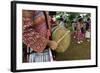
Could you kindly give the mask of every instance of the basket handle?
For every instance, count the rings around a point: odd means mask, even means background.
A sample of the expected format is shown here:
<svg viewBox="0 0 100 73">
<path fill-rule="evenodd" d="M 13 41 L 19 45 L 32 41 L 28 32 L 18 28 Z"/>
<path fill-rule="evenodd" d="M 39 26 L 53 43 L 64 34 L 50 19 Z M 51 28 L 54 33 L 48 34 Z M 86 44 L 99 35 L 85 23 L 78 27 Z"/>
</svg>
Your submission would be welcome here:
<svg viewBox="0 0 100 73">
<path fill-rule="evenodd" d="M 57 42 L 58 45 L 59 43 L 70 31 L 67 31 Z"/>
</svg>

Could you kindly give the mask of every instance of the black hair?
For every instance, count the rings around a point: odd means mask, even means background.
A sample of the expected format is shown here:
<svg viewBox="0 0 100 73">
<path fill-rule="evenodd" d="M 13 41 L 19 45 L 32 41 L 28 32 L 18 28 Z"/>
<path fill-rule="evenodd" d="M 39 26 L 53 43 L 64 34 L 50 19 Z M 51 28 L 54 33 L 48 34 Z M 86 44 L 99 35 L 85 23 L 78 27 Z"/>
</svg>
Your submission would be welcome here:
<svg viewBox="0 0 100 73">
<path fill-rule="evenodd" d="M 50 11 L 49 14 L 50 16 L 55 15 L 56 15 L 56 12 L 54 11 Z"/>
<path fill-rule="evenodd" d="M 89 19 L 91 18 L 87 18 L 87 21 L 91 20 Z"/>
<path fill-rule="evenodd" d="M 83 22 L 83 18 L 79 18 L 78 21 L 79 22 Z"/>
</svg>

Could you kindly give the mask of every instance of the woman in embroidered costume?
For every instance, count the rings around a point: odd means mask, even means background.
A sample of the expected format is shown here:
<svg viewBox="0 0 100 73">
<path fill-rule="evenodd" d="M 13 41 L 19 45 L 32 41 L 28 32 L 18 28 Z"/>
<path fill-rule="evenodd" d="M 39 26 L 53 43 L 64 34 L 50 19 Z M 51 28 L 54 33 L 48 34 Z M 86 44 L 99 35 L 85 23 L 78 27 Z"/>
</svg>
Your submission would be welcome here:
<svg viewBox="0 0 100 73">
<path fill-rule="evenodd" d="M 51 50 L 46 47 L 48 47 L 54 50 L 55 48 L 56 50 L 57 45 L 58 44 L 54 41 L 49 40 L 49 39 L 51 35 L 50 28 L 51 30 L 50 26 L 50 22 L 49 22 L 50 20 L 49 19 L 48 12 L 41 11 L 27 10 L 23 10 L 23 15 L 22 13 L 23 17 L 23 21 L 22 19 L 23 23 L 23 42 L 26 46 L 27 44 L 28 49 L 27 47 L 28 50 L 30 47 L 30 51 L 28 51 L 32 54 L 29 54 L 29 56 L 27 60 L 29 62 L 42 62 L 51 61 L 51 56 L 49 59 L 48 56 Z"/>
</svg>

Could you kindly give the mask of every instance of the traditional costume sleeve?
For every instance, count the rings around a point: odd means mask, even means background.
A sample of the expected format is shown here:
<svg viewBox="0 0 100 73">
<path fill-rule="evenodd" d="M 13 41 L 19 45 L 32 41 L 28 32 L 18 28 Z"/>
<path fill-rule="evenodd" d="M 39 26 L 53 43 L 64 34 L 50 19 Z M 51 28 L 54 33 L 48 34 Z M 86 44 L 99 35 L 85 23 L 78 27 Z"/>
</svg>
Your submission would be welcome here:
<svg viewBox="0 0 100 73">
<path fill-rule="evenodd" d="M 28 27 L 27 29 L 25 25 L 24 27 L 25 27 L 23 30 L 23 40 L 24 44 L 25 44 L 31 48 L 32 49 L 34 50 L 32 51 L 41 52 L 45 49 L 45 48 L 47 44 L 48 40 L 49 39 L 47 39 L 44 37 L 43 37 L 37 32 L 32 28 Z"/>
</svg>

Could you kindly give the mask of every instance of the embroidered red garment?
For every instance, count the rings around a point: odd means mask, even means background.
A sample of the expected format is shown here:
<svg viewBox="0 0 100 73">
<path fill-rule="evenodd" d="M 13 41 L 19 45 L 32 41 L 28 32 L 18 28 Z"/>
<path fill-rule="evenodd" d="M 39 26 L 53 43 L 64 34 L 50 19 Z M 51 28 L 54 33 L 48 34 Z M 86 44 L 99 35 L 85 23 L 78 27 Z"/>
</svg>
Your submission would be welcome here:
<svg viewBox="0 0 100 73">
<path fill-rule="evenodd" d="M 50 32 L 48 28 L 47 29 L 47 25 L 46 22 L 42 23 L 43 24 L 35 25 L 33 27 L 32 23 L 32 19 L 30 17 L 28 20 L 28 18 L 24 21 L 23 22 L 23 41 L 26 45 L 32 49 L 34 50 L 32 51 L 41 52 L 45 49 L 45 48 L 47 44 L 50 34 Z M 42 15 L 43 15 L 43 12 L 39 12 L 41 13 L 40 15 L 38 11 L 37 13 L 36 11 L 35 15 L 33 15 L 33 20 L 41 16 Z"/>
</svg>

